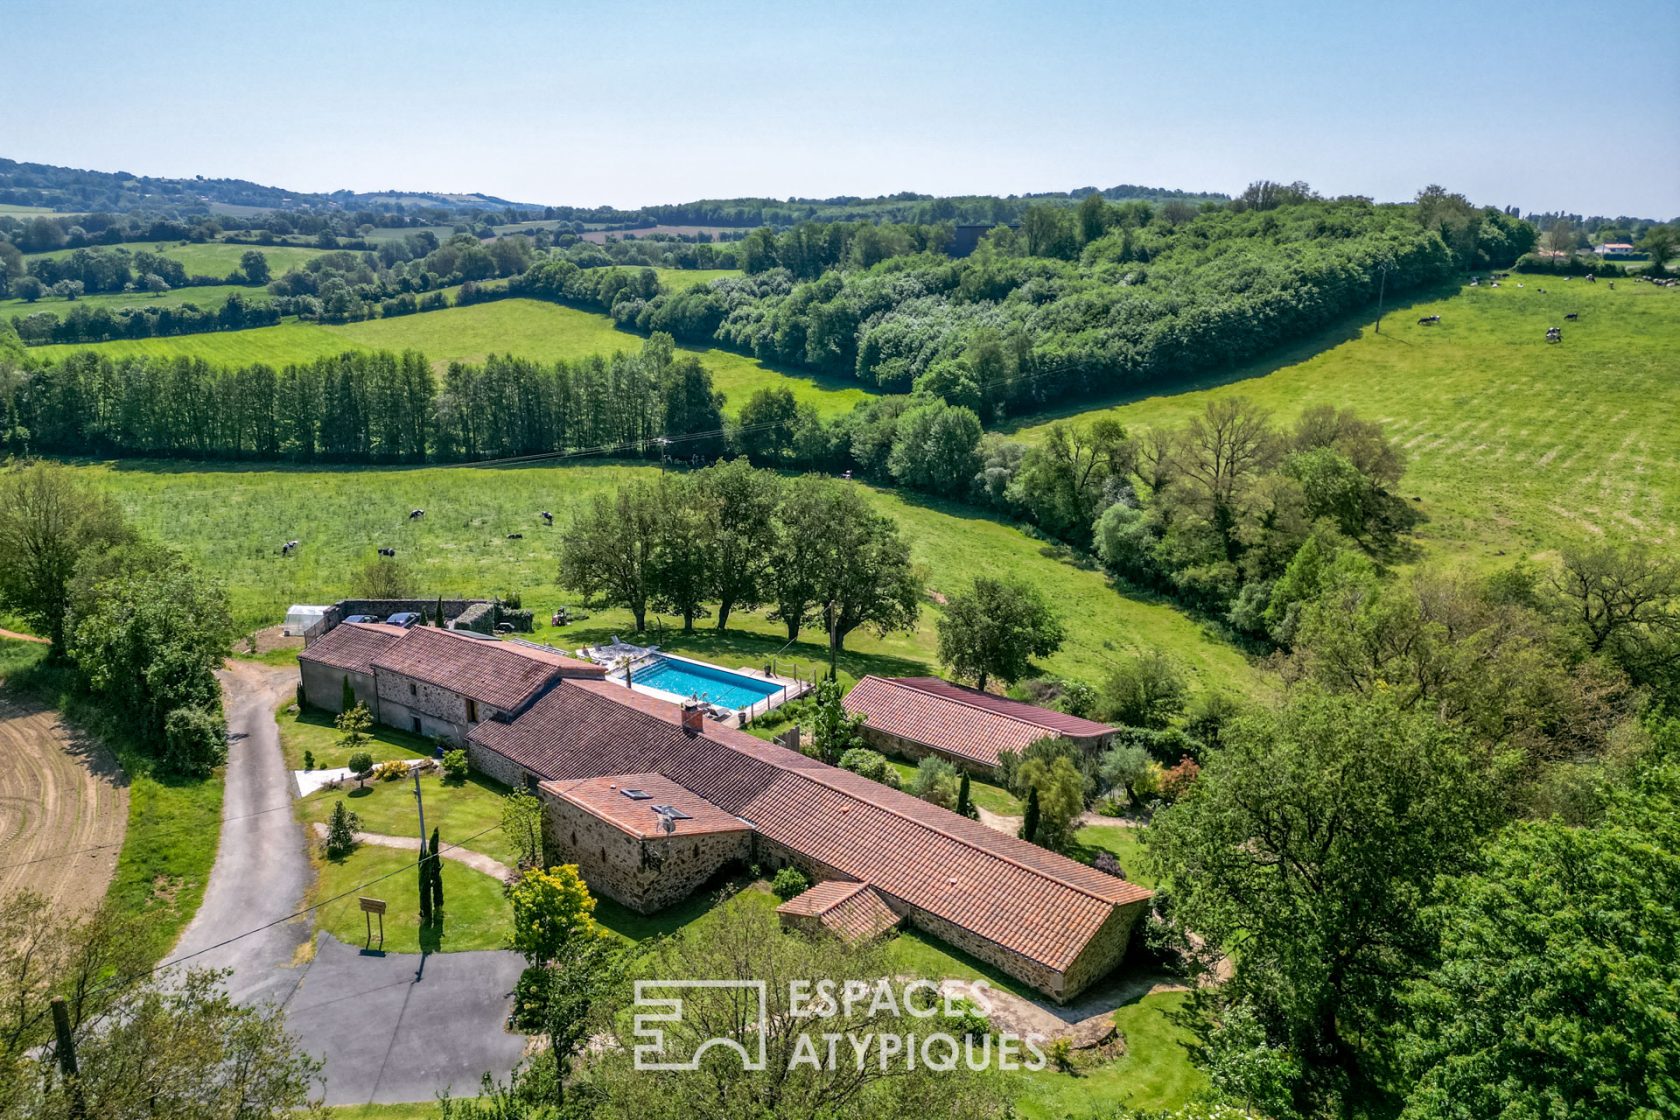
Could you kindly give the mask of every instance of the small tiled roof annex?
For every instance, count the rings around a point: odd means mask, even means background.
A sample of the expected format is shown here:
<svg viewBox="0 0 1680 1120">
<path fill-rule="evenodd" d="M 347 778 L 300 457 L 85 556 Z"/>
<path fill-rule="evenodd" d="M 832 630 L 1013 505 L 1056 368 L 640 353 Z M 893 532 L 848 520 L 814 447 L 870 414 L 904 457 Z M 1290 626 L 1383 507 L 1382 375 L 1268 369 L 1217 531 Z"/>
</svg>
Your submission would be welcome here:
<svg viewBox="0 0 1680 1120">
<path fill-rule="evenodd" d="M 313 661 L 339 670 L 371 674 L 371 662 L 406 633 L 401 627 L 378 624 L 345 623 L 335 627 L 314 641 L 298 654 L 300 661 Z"/>
<path fill-rule="evenodd" d="M 967 688 L 933 677 L 891 678 L 870 675 L 859 680 L 843 701 L 847 711 L 867 715 L 866 727 L 986 765 L 996 766 L 1002 749 L 1020 751 L 1033 742 L 1051 736 L 1094 737 L 1113 733 L 1114 727 Z"/>
<path fill-rule="evenodd" d="M 506 712 L 514 711 L 559 676 L 577 675 L 604 676 L 604 667 L 504 642 L 486 641 L 431 627 L 416 627 L 405 631 L 403 637 L 373 659 L 375 669 L 407 676 L 462 695 Z"/>
<path fill-rule="evenodd" d="M 872 887 L 864 883 L 828 879 L 777 907 L 777 912 L 785 916 L 814 918 L 825 929 L 846 941 L 866 940 L 879 936 L 899 923 L 900 917 Z"/>
<path fill-rule="evenodd" d="M 470 734 L 471 741 L 550 781 L 656 771 L 753 825 L 760 834 L 843 876 L 869 883 L 893 904 L 918 908 L 1057 971 L 1068 968 L 1119 906 L 1144 902 L 1150 891 L 903 793 L 733 729 L 708 724 L 700 734 L 682 730 L 680 708 L 603 680 L 564 680 L 511 723 L 481 722 Z"/>
<path fill-rule="evenodd" d="M 656 773 L 610 775 L 567 781 L 551 781 L 540 783 L 542 788 L 590 813 L 632 836 L 643 839 L 735 831 L 751 831 L 751 826 L 692 791 Z M 687 816 L 673 820 L 670 832 L 662 828 L 657 806 L 669 806 Z M 632 798 L 625 791 L 638 791 L 648 796 Z"/>
</svg>

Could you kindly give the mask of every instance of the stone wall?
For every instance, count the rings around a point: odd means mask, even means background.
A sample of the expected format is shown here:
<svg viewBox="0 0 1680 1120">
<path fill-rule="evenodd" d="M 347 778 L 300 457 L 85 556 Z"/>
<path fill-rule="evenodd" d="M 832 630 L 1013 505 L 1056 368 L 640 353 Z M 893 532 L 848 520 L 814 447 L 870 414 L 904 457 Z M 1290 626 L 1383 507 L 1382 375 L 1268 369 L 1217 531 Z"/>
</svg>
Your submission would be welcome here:
<svg viewBox="0 0 1680 1120">
<path fill-rule="evenodd" d="M 457 744 L 464 743 L 472 724 L 496 717 L 501 711 L 486 704 L 476 704 L 476 713 L 471 712 L 468 700 L 453 691 L 406 676 L 376 668 L 374 675 L 381 722 L 399 729 L 432 737 L 445 737 Z M 469 719 L 469 714 L 476 715 L 476 719 Z"/>
<path fill-rule="evenodd" d="M 645 839 L 632 836 L 566 800 L 542 792 L 546 835 L 553 851 L 562 862 L 575 863 L 593 893 L 606 895 L 637 913 L 649 914 L 687 898 L 730 863 L 745 863 L 751 850 L 751 830 L 663 836 Z"/>
<path fill-rule="evenodd" d="M 530 789 L 538 777 L 503 754 L 469 741 L 467 745 L 469 764 L 473 770 L 492 778 L 513 789 Z"/>
<path fill-rule="evenodd" d="M 379 706 L 374 680 L 371 675 L 340 669 L 317 662 L 299 660 L 300 674 L 306 700 L 311 706 L 333 713 L 342 711 L 343 680 L 349 678 L 357 700 L 366 705 L 377 721 Z"/>
<path fill-rule="evenodd" d="M 869 726 L 866 722 L 861 728 L 863 736 L 872 748 L 884 754 L 915 761 L 931 755 L 945 759 L 960 770 L 966 770 L 975 776 L 995 780 L 995 767 L 976 760 L 949 753 Z"/>
<path fill-rule="evenodd" d="M 1065 990 L 1064 999 L 1072 998 L 1104 977 L 1116 967 L 1124 956 L 1135 928 L 1149 905 L 1149 901 L 1145 900 L 1118 907 L 1076 960 L 1068 967 L 1064 984 Z"/>
</svg>

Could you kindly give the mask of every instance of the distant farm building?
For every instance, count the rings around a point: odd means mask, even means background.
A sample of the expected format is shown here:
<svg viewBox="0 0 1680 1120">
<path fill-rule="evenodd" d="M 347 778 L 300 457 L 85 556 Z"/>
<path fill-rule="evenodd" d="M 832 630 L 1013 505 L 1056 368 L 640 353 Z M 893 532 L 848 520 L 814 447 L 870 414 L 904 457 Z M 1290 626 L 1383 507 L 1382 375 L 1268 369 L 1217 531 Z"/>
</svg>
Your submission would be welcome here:
<svg viewBox="0 0 1680 1120">
<path fill-rule="evenodd" d="M 1075 996 L 1115 968 L 1152 894 L 1148 890 L 883 785 L 706 719 L 702 707 L 669 703 L 602 678 L 602 667 L 524 642 L 479 640 L 445 630 L 347 623 L 314 640 L 300 656 L 308 702 L 336 711 L 346 680 L 382 723 L 465 742 L 472 767 L 512 787 L 534 790 L 545 805 L 545 835 L 559 859 L 578 864 L 591 888 L 641 913 L 661 909 L 744 867 L 797 867 L 816 884 L 779 910 L 787 925 L 850 939 L 878 936 L 902 922 L 925 931 L 1060 1001 Z M 1059 735 L 1087 730 L 1083 722 L 1054 728 Z"/>
<path fill-rule="evenodd" d="M 862 733 L 879 751 L 915 759 L 935 755 L 977 774 L 990 775 L 999 764 L 1002 750 L 1021 752 L 1031 743 L 1047 738 L 1064 738 L 1089 751 L 1099 751 L 1109 746 L 1117 730 L 1112 726 L 957 685 L 934 677 L 887 678 L 870 675 L 859 681 L 843 700 L 847 711 L 867 717 Z"/>
<path fill-rule="evenodd" d="M 1635 254 L 1635 248 L 1631 243 L 1606 243 L 1598 247 L 1598 254 L 1606 260 L 1625 259 L 1631 259 Z"/>
</svg>

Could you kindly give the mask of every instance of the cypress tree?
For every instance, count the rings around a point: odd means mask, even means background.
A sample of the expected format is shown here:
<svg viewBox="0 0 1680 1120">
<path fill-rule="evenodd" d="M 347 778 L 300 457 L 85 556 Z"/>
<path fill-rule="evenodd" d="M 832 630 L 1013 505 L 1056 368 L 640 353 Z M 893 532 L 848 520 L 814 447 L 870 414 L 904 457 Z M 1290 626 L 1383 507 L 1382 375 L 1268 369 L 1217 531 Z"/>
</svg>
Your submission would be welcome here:
<svg viewBox="0 0 1680 1120">
<path fill-rule="evenodd" d="M 341 712 L 347 712 L 356 706 L 357 700 L 349 676 L 345 675 L 342 679 L 341 704 Z"/>
<path fill-rule="evenodd" d="M 1024 819 L 1020 835 L 1024 839 L 1030 842 L 1035 842 L 1039 827 L 1040 810 L 1038 788 L 1030 787 L 1026 804 Z"/>
<path fill-rule="evenodd" d="M 961 776 L 956 811 L 959 815 L 972 819 L 976 819 L 978 815 L 971 800 L 970 774 L 965 770 Z"/>
<path fill-rule="evenodd" d="M 437 599 L 434 617 L 434 626 L 438 628 L 443 628 L 445 624 L 444 615 L 443 599 L 440 594 Z"/>
</svg>

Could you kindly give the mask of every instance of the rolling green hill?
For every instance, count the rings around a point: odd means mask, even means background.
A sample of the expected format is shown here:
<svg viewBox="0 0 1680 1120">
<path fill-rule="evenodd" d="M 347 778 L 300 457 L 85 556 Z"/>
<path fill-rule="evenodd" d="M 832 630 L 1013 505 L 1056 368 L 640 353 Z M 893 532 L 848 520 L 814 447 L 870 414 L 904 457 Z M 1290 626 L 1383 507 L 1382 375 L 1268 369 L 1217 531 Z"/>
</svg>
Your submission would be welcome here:
<svg viewBox="0 0 1680 1120">
<path fill-rule="evenodd" d="M 341 325 L 322 325 L 294 321 L 250 330 L 107 342 L 88 345 L 66 344 L 34 348 L 31 353 L 52 357 L 83 348 L 111 354 L 188 355 L 223 364 L 267 363 L 273 365 L 310 360 L 350 349 L 420 349 L 439 370 L 451 361 L 481 361 L 490 353 L 506 353 L 546 361 L 640 349 L 642 336 L 619 330 L 607 316 L 533 300 L 508 299 L 465 307 Z M 827 416 L 845 412 L 867 395 L 855 382 L 796 372 L 784 372 L 752 358 L 721 349 L 685 348 L 700 356 L 734 412 L 756 388 L 785 386 Z"/>
<path fill-rule="evenodd" d="M 1680 291 L 1624 280 L 1616 285 L 1528 275 L 1395 310 L 1385 318 L 1380 336 L 1368 325 L 1329 345 L 1323 336 L 1285 356 L 1183 389 L 1067 413 L 1080 418 L 1109 414 L 1132 428 L 1179 423 L 1215 397 L 1242 394 L 1273 410 L 1286 423 L 1308 405 L 1331 402 L 1380 420 L 1409 456 L 1403 491 L 1429 519 L 1417 531 L 1429 552 L 1491 564 L 1506 556 L 1542 554 L 1564 543 L 1618 536 L 1674 546 L 1680 519 Z M 1017 433 L 1026 440 L 1039 439 L 1051 418 L 1038 416 Z M 1551 325 L 1563 327 L 1564 342 L 1548 346 L 1543 333 Z M 1418 318 L 1440 314 L 1440 325 L 1422 326 Z"/>
<path fill-rule="evenodd" d="M 255 629 L 277 623 L 290 603 L 331 601 L 349 594 L 351 573 L 384 545 L 415 567 L 424 594 L 492 594 L 518 591 L 543 620 L 555 606 L 577 600 L 555 586 L 557 540 L 575 503 L 636 473 L 652 474 L 653 466 L 579 464 L 531 467 L 316 470 L 124 463 L 79 467 L 91 482 L 110 493 L 147 534 L 178 548 L 230 586 L 240 628 Z M 1073 565 L 1018 529 L 960 506 L 926 502 L 891 491 L 869 490 L 872 502 L 897 520 L 933 593 L 952 593 L 980 575 L 1014 574 L 1038 584 L 1065 618 L 1069 639 L 1047 668 L 1094 681 L 1119 657 L 1148 648 L 1162 648 L 1203 684 L 1252 693 L 1259 679 L 1239 652 L 1163 601 L 1118 594 L 1098 571 Z M 927 604 L 917 633 L 880 638 L 859 632 L 849 640 L 849 671 L 921 672 L 935 667 L 934 603 Z M 731 632 L 720 640 L 711 632 L 664 644 L 715 657 L 763 658 L 786 641 L 781 628 L 756 613 L 731 615 Z M 578 628 L 538 635 L 571 646 L 630 629 L 628 612 L 609 609 Z M 792 653 L 810 667 L 822 660 L 821 632 L 806 634 Z M 278 544 L 295 537 L 303 543 L 295 557 L 280 558 Z M 556 514 L 557 528 L 545 530 L 536 514 L 545 508 Z M 424 507 L 426 518 L 410 523 L 406 513 Z"/>
</svg>

